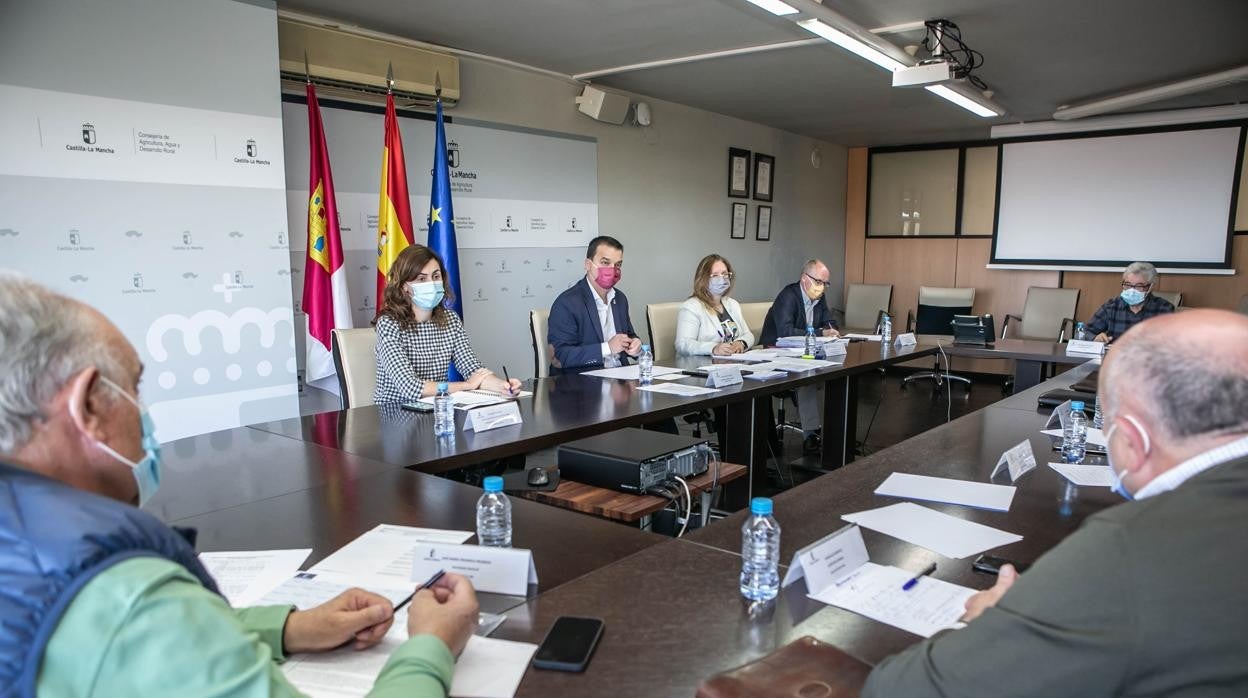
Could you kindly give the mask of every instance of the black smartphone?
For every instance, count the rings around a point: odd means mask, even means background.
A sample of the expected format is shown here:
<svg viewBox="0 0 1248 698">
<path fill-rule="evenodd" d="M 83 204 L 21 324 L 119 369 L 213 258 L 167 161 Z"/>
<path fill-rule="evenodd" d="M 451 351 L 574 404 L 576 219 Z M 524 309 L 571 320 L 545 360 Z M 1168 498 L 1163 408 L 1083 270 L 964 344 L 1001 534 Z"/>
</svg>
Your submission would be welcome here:
<svg viewBox="0 0 1248 698">
<path fill-rule="evenodd" d="M 538 648 L 532 663 L 535 668 L 579 673 L 585 670 L 603 632 L 604 624 L 602 619 L 564 616 L 557 619 Z"/>
<path fill-rule="evenodd" d="M 988 555 L 980 555 L 973 563 L 972 567 L 975 571 L 992 575 L 998 575 L 1002 566 L 1006 564 L 1012 565 L 1018 573 L 1023 573 L 1030 567 L 1030 563 L 1021 563 L 1006 559 Z"/>
<path fill-rule="evenodd" d="M 422 402 L 409 402 L 407 403 L 402 403 L 401 408 L 405 410 L 423 413 L 433 412 L 434 408 L 432 405 Z"/>
</svg>

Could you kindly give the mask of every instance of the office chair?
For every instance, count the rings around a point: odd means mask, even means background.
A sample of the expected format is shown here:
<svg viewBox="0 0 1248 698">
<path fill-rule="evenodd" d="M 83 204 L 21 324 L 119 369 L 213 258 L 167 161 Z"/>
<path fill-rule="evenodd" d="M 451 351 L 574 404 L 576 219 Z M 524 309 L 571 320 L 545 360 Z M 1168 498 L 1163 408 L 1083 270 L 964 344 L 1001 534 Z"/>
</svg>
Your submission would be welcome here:
<svg viewBox="0 0 1248 698">
<path fill-rule="evenodd" d="M 907 332 L 933 335 L 947 335 L 952 338 L 951 326 L 954 315 L 971 315 L 975 293 L 975 288 L 949 288 L 920 286 L 917 313 L 909 312 L 907 320 Z M 967 385 L 969 395 L 970 379 L 964 376 L 953 374 L 946 369 L 942 370 L 940 365 L 941 357 L 937 354 L 933 371 L 917 372 L 905 377 L 902 382 L 903 390 L 913 381 L 931 379 L 939 388 L 946 380 L 961 382 Z"/>
<path fill-rule="evenodd" d="M 1012 319 L 1017 326 L 1016 338 L 1063 342 L 1068 338 L 1067 327 L 1074 328 L 1074 317 L 1080 293 L 1080 289 L 1039 287 L 1029 287 L 1021 315 L 1006 314 L 1002 327 L 1001 338 L 1007 339 Z M 1011 375 L 1003 380 L 1002 391 L 1007 394 L 1011 393 L 1015 378 Z M 1045 369 L 1051 376 L 1055 371 L 1055 364 L 1049 363 Z"/>
<path fill-rule="evenodd" d="M 548 377 L 550 362 L 550 346 L 547 340 L 547 332 L 549 309 L 530 309 L 529 321 L 534 358 L 534 376 L 539 378 Z"/>
<path fill-rule="evenodd" d="M 375 354 L 376 332 L 372 327 L 353 329 L 335 329 L 331 331 L 331 352 L 337 374 L 342 409 L 374 404 L 374 392 L 376 385 L 376 358 Z"/>
<path fill-rule="evenodd" d="M 676 356 L 675 341 L 678 316 L 682 303 L 676 302 L 647 304 L 645 310 L 646 314 L 649 342 L 655 363 L 672 361 Z"/>
<path fill-rule="evenodd" d="M 874 328 L 878 328 L 882 313 L 887 313 L 891 303 L 892 284 L 850 284 L 847 291 L 844 315 L 844 328 L 841 332 L 855 332 L 867 334 L 876 334 Z"/>
<path fill-rule="evenodd" d="M 1162 291 L 1154 290 L 1151 294 L 1170 302 L 1177 310 L 1181 305 L 1183 295 L 1182 292 L 1174 291 Z"/>
<path fill-rule="evenodd" d="M 1236 307 L 1236 311 L 1241 314 L 1248 315 L 1248 294 L 1244 294 L 1240 299 Z"/>
</svg>

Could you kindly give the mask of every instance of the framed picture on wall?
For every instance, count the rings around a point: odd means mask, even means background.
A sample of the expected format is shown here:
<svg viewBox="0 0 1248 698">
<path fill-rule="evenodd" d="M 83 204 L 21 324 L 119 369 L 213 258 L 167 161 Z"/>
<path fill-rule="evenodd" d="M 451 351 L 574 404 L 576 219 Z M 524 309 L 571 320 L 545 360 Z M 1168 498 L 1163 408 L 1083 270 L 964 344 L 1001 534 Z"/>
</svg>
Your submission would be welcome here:
<svg viewBox="0 0 1248 698">
<path fill-rule="evenodd" d="M 750 194 L 749 181 L 750 169 L 750 151 L 742 149 L 729 147 L 728 196 L 738 198 L 748 198 Z"/>
<path fill-rule="evenodd" d="M 760 205 L 756 207 L 756 240 L 761 241 L 770 241 L 770 232 L 772 212 L 772 207 Z"/>
<path fill-rule="evenodd" d="M 746 223 L 748 207 L 746 203 L 734 202 L 732 205 L 732 210 L 730 236 L 731 239 L 746 239 Z"/>
<path fill-rule="evenodd" d="M 775 157 L 759 153 L 754 153 L 754 168 L 753 172 L 754 190 L 753 198 L 756 200 L 770 202 L 772 201 L 772 192 L 774 181 L 774 171 Z"/>
</svg>

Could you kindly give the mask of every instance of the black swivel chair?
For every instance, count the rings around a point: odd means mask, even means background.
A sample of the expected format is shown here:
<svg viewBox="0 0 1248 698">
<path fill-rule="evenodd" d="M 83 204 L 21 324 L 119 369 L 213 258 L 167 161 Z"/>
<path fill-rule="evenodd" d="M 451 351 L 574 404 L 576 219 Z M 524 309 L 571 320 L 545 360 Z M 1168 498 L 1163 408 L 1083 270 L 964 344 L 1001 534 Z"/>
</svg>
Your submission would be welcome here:
<svg viewBox="0 0 1248 698">
<path fill-rule="evenodd" d="M 907 331 L 930 335 L 948 335 L 952 342 L 952 322 L 955 315 L 971 315 L 975 293 L 975 288 L 959 288 L 927 287 L 920 287 L 917 313 L 909 313 L 907 321 Z M 902 384 L 903 389 L 913 381 L 929 379 L 933 380 L 936 386 L 941 386 L 946 380 L 960 382 L 967 384 L 969 393 L 970 379 L 941 368 L 941 357 L 938 353 L 933 370 L 914 373 L 904 378 Z"/>
</svg>

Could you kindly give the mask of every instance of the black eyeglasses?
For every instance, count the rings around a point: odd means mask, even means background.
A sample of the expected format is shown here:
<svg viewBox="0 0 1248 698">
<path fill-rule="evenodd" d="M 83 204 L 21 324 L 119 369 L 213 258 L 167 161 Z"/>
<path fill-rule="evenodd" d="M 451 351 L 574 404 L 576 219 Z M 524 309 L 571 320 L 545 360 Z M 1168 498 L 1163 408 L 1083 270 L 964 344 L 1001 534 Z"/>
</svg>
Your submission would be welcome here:
<svg viewBox="0 0 1248 698">
<path fill-rule="evenodd" d="M 1124 290 L 1133 289 L 1142 292 L 1147 292 L 1151 287 L 1151 283 L 1146 283 L 1132 284 L 1125 281 L 1121 283 L 1121 289 Z"/>
<path fill-rule="evenodd" d="M 813 282 L 821 286 L 827 286 L 829 283 L 829 281 L 823 280 L 804 272 L 804 275 L 808 278 Z"/>
</svg>

